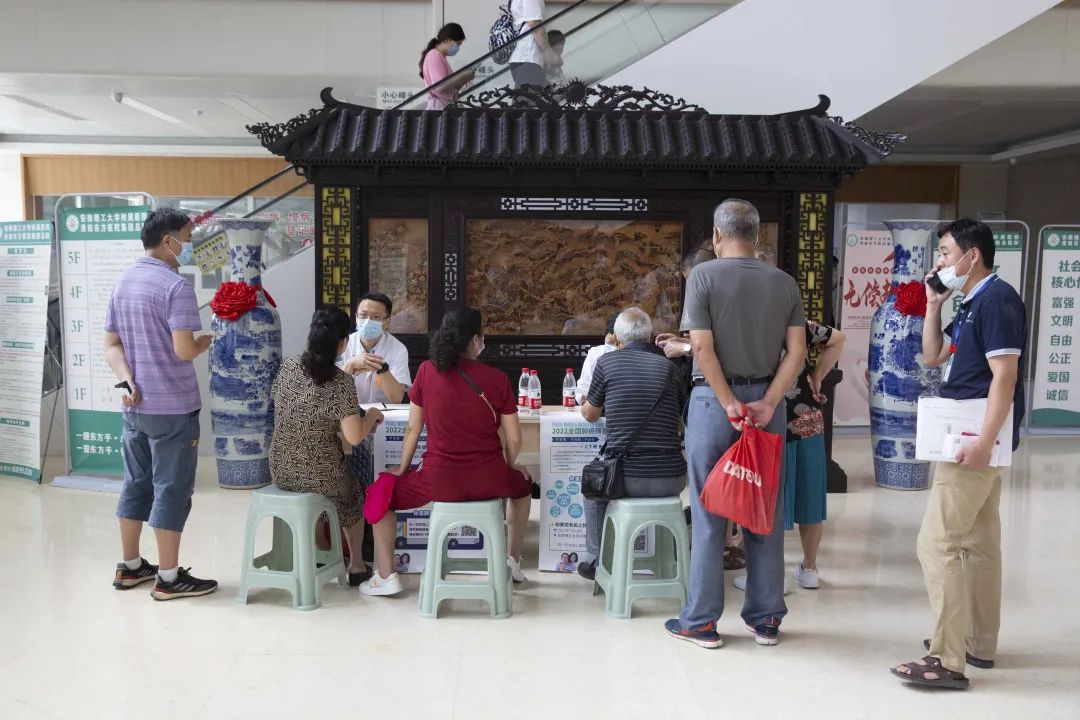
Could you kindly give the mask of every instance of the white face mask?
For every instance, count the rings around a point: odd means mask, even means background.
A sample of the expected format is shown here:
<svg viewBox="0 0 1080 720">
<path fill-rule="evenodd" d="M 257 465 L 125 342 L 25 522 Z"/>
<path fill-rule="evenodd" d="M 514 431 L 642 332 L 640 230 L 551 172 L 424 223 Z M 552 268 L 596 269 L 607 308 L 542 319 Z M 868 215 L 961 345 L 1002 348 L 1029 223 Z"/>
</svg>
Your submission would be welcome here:
<svg viewBox="0 0 1080 720">
<path fill-rule="evenodd" d="M 955 265 L 945 267 L 938 271 L 938 279 L 948 288 L 953 291 L 958 292 L 966 285 L 970 274 L 970 267 L 968 273 L 961 275 L 957 275 L 956 269 L 963 260 L 968 256 L 966 252 Z"/>
</svg>

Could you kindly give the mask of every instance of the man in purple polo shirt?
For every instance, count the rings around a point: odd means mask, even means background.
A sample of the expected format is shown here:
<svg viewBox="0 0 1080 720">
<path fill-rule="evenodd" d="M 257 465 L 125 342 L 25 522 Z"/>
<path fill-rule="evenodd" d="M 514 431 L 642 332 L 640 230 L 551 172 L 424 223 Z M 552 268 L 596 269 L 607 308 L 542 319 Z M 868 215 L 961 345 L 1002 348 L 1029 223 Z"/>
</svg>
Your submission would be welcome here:
<svg viewBox="0 0 1080 720">
<path fill-rule="evenodd" d="M 157 577 L 151 595 L 156 601 L 203 595 L 216 591 L 217 581 L 197 579 L 178 565 L 180 538 L 191 507 L 197 463 L 201 401 L 193 360 L 208 349 L 212 336 L 193 334 L 202 330 L 194 289 L 177 274 L 177 268 L 190 262 L 192 223 L 186 214 L 172 207 L 150 212 L 141 231 L 146 254 L 120 276 L 111 294 L 106 315 L 105 357 L 116 377 L 130 387 L 122 401 L 124 407 L 123 454 L 125 478 L 117 508 L 124 561 L 117 565 L 113 587 L 127 590 Z M 149 563 L 140 556 L 140 536 L 145 520 L 154 528 L 160 568 Z"/>
</svg>

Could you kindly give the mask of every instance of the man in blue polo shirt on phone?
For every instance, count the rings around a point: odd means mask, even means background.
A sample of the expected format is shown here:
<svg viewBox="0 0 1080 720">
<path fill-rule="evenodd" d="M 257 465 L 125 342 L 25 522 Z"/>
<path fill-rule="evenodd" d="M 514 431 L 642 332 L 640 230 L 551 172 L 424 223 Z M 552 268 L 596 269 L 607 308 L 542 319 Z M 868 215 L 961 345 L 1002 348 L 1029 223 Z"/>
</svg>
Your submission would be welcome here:
<svg viewBox="0 0 1080 720">
<path fill-rule="evenodd" d="M 993 668 L 1000 622 L 1001 589 L 1000 504 L 1002 469 L 989 466 L 995 442 L 1012 409 L 1012 450 L 1019 445 L 1019 427 L 1024 414 L 1023 353 L 1027 340 L 1027 319 L 1023 302 L 1017 291 L 993 272 L 995 251 L 993 233 L 985 223 L 960 218 L 940 230 L 939 259 L 935 272 L 927 276 L 927 308 L 923 336 L 924 363 L 929 367 L 945 366 L 940 396 L 958 400 L 988 399 L 980 436 L 958 452 L 954 462 L 937 463 L 928 505 L 916 544 L 935 620 L 932 639 L 923 642 L 929 654 L 922 659 L 897 666 L 892 672 L 906 681 L 926 686 L 965 689 L 970 682 L 963 672 L 966 664 L 981 668 Z M 954 321 L 941 330 L 941 309 L 954 291 L 964 296 Z"/>
</svg>

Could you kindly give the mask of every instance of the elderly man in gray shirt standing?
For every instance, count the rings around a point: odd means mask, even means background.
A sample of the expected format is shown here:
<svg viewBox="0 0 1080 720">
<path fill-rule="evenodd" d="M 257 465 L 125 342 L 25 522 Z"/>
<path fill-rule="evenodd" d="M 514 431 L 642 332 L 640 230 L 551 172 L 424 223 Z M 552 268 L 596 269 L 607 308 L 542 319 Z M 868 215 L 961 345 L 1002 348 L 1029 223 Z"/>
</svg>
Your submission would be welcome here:
<svg viewBox="0 0 1080 720">
<path fill-rule="evenodd" d="M 718 259 L 698 264 L 688 276 L 681 329 L 690 333 L 694 359 L 693 388 L 689 404 L 686 436 L 693 534 L 690 573 L 690 597 L 679 618 L 666 621 L 668 634 L 709 649 L 723 645 L 716 624 L 724 609 L 723 556 L 728 520 L 704 510 L 699 497 L 710 470 L 740 435 L 739 416 L 771 433 L 784 434 L 786 419 L 784 396 L 794 383 L 806 360 L 804 316 L 799 288 L 791 275 L 755 259 L 754 248 L 760 225 L 759 211 L 747 201 L 728 199 L 715 210 L 713 244 Z M 760 645 L 776 645 L 779 640 L 779 626 L 786 613 L 784 591 L 783 522 L 776 522 L 769 536 L 745 532 L 747 583 L 742 618 Z M 776 497 L 776 514 L 783 508 L 782 486 Z"/>
</svg>

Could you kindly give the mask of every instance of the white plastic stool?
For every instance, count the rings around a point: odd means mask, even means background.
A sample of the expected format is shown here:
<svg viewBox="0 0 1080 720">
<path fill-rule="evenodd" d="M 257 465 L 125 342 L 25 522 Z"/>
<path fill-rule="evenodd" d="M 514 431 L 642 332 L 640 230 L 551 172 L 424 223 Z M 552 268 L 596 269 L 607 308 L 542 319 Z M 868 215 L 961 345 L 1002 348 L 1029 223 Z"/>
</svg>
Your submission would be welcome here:
<svg viewBox="0 0 1080 720">
<path fill-rule="evenodd" d="M 649 598 L 674 598 L 685 604 L 688 600 L 689 556 L 689 539 L 681 502 L 678 497 L 640 499 L 620 499 L 609 502 L 603 528 L 600 554 L 595 573 L 594 596 L 603 590 L 607 615 L 612 618 L 629 619 L 634 600 Z M 638 535 L 651 526 L 656 528 L 654 555 L 650 558 L 635 559 L 634 544 Z M 652 571 L 650 577 L 635 576 L 635 569 Z"/>
<path fill-rule="evenodd" d="M 430 515 L 427 559 L 422 574 L 418 605 L 422 616 L 433 619 L 438 617 L 438 605 L 445 599 L 478 599 L 488 602 L 492 618 L 502 619 L 512 616 L 512 581 L 507 563 L 503 500 L 450 503 L 435 502 Z M 447 544 L 450 532 L 460 525 L 470 525 L 483 534 L 486 557 L 481 559 L 450 559 Z M 449 572 L 486 571 L 487 575 L 476 579 L 447 579 Z"/>
<path fill-rule="evenodd" d="M 336 578 L 344 585 L 348 585 L 342 550 L 340 526 L 336 508 L 328 499 L 319 494 L 289 492 L 272 485 L 254 491 L 247 520 L 245 546 L 238 601 L 246 605 L 249 590 L 258 587 L 283 588 L 291 593 L 294 609 L 311 610 L 321 606 L 321 587 Z M 267 517 L 273 517 L 273 542 L 270 552 L 253 558 L 256 531 L 261 521 Z M 314 536 L 316 523 L 324 512 L 329 518 L 331 545 L 330 551 L 317 551 Z"/>
</svg>

